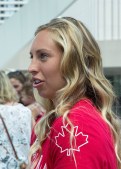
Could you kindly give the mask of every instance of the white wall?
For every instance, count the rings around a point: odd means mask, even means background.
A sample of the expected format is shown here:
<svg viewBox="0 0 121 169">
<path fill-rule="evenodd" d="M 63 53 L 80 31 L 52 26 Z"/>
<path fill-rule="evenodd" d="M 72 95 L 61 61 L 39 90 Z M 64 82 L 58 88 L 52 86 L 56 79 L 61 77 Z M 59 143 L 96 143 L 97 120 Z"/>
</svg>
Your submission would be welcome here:
<svg viewBox="0 0 121 169">
<path fill-rule="evenodd" d="M 23 49 L 33 37 L 35 31 L 38 26 L 46 22 L 60 14 L 68 5 L 74 1 L 75 0 L 67 0 L 62 2 L 62 0 L 29 0 L 29 3 L 22 8 L 15 14 L 4 23 L 4 24 L 0 26 L 0 59 L 1 57 L 0 65 L 0 69 L 10 67 L 9 62 L 11 63 L 12 60 L 13 66 L 14 67 L 21 68 L 18 66 L 23 66 L 23 62 L 26 62 L 26 59 L 22 60 L 22 63 L 19 64 L 20 61 L 17 54 L 19 54 L 17 53 L 23 50 Z"/>
<path fill-rule="evenodd" d="M 101 49 L 102 56 L 103 62 L 103 66 L 106 67 L 121 67 L 121 41 L 119 40 L 110 40 L 108 41 L 99 41 L 98 43 Z"/>
<path fill-rule="evenodd" d="M 74 4 L 73 6 L 72 6 L 64 12 L 61 16 L 65 16 L 68 15 L 76 18 L 82 21 L 86 24 L 97 40 L 121 40 L 121 0 L 77 0 Z"/>
</svg>

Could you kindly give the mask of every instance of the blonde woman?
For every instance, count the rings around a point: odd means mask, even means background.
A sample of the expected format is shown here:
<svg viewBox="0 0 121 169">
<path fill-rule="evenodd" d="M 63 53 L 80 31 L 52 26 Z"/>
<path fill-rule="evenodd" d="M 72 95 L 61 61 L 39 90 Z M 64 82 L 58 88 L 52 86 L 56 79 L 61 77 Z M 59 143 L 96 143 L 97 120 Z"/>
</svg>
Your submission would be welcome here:
<svg viewBox="0 0 121 169">
<path fill-rule="evenodd" d="M 33 79 L 33 87 L 37 89 L 40 99 L 44 101 L 43 104 L 46 111 L 43 116 L 38 119 L 32 134 L 30 154 L 30 164 L 29 168 L 34 169 L 117 169 L 121 168 L 120 139 L 118 124 L 118 120 L 112 112 L 112 107 L 114 96 L 111 85 L 105 77 L 103 73 L 100 50 L 97 43 L 91 34 L 84 25 L 83 23 L 75 19 L 68 17 L 57 18 L 44 25 L 40 26 L 37 30 L 30 50 L 31 62 L 29 67 L 29 71 L 32 75 Z"/>
<path fill-rule="evenodd" d="M 19 98 L 16 91 L 13 87 L 8 77 L 5 73 L 4 71 L 0 71 L 0 169 L 19 169 L 21 164 L 28 163 L 28 154 L 30 146 L 31 125 L 31 111 L 26 107 L 19 103 L 18 102 Z"/>
</svg>

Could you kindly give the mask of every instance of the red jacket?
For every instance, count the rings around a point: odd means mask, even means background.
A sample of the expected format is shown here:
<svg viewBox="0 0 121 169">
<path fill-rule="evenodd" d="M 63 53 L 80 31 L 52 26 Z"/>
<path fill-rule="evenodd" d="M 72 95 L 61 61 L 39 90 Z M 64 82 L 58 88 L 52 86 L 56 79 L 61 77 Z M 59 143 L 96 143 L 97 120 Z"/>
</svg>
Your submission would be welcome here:
<svg viewBox="0 0 121 169">
<path fill-rule="evenodd" d="M 69 132 L 66 131 L 71 129 L 68 123 L 64 125 L 62 120 L 62 116 L 56 119 L 51 127 L 50 132 L 47 138 L 44 142 L 42 146 L 42 151 L 41 156 L 39 152 L 35 154 L 33 159 L 36 158 L 36 155 L 39 155 L 40 159 L 36 167 L 36 169 L 117 169 L 117 165 L 116 156 L 114 151 L 114 147 L 113 138 L 110 130 L 108 126 L 104 120 L 102 119 L 101 114 L 89 100 L 81 100 L 72 108 L 68 116 L 72 123 L 74 128 L 74 136 L 75 136 L 72 143 L 73 145 L 74 146 L 70 146 L 70 136 Z M 33 144 L 33 143 L 36 138 L 36 137 L 33 131 L 32 135 L 31 144 Z"/>
</svg>

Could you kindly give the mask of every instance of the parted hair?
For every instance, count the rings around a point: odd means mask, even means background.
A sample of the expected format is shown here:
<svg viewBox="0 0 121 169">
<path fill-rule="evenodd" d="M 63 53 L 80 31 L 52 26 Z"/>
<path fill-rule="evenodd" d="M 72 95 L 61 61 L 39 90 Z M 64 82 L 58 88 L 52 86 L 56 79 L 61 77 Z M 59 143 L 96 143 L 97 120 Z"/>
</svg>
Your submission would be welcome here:
<svg viewBox="0 0 121 169">
<path fill-rule="evenodd" d="M 20 83 L 24 84 L 26 81 L 27 80 L 26 77 L 22 71 L 18 70 L 14 71 L 12 71 L 7 74 L 10 80 L 12 78 L 19 80 L 20 82 Z"/>
<path fill-rule="evenodd" d="M 4 104 L 8 102 L 18 102 L 19 99 L 16 91 L 13 87 L 8 77 L 4 71 L 0 71 L 0 104 Z"/>
<path fill-rule="evenodd" d="M 98 45 L 96 41 L 90 32 L 83 23 L 73 18 L 69 17 L 65 17 L 61 18 L 56 18 L 52 20 L 48 23 L 39 27 L 35 33 L 35 37 L 41 30 L 47 30 L 50 34 L 53 40 L 57 46 L 62 52 L 62 56 L 60 68 L 62 75 L 66 81 L 66 85 L 56 93 L 57 106 L 55 108 L 51 100 L 44 100 L 43 106 L 46 108 L 46 112 L 42 119 L 38 122 L 35 128 L 35 132 L 37 136 L 38 141 L 35 141 L 30 150 L 30 160 L 33 154 L 39 149 L 41 150 L 42 143 L 46 138 L 47 133 L 49 131 L 52 121 L 51 119 L 61 116 L 63 117 L 63 122 L 66 120 L 72 127 L 73 125 L 69 119 L 68 116 L 69 111 L 75 103 L 81 99 L 86 98 L 90 99 L 101 113 L 103 118 L 110 127 L 112 131 L 114 137 L 115 145 L 115 150 L 117 158 L 118 163 L 120 163 L 121 156 L 120 131 L 118 122 L 117 118 L 113 112 L 112 107 L 115 96 L 111 85 L 104 75 L 103 71 L 101 53 Z M 70 142 L 72 142 L 73 136 L 73 130 L 70 135 Z M 33 167 L 37 162 L 38 159 L 31 164 Z"/>
</svg>

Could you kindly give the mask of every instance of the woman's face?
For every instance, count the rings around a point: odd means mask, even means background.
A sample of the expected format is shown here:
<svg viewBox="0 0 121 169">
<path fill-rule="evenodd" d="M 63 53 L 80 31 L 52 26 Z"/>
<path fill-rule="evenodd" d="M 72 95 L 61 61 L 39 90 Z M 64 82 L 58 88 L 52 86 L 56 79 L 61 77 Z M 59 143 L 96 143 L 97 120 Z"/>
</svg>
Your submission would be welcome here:
<svg viewBox="0 0 121 169">
<path fill-rule="evenodd" d="M 31 57 L 31 63 L 29 67 L 29 71 L 32 75 L 33 79 L 33 87 L 37 89 L 40 95 L 41 96 L 45 98 L 52 99 L 52 101 L 55 97 L 55 95 L 56 91 L 64 87 L 66 83 L 60 72 L 60 65 L 62 54 L 61 50 L 58 48 L 52 39 L 51 34 L 49 31 L 45 30 L 41 31 L 40 31 L 35 38 L 32 44 L 30 53 Z"/>
<path fill-rule="evenodd" d="M 14 78 L 10 78 L 10 80 L 13 86 L 17 92 L 19 95 L 23 87 L 23 84 L 18 80 Z"/>
</svg>

